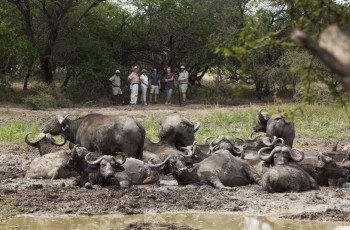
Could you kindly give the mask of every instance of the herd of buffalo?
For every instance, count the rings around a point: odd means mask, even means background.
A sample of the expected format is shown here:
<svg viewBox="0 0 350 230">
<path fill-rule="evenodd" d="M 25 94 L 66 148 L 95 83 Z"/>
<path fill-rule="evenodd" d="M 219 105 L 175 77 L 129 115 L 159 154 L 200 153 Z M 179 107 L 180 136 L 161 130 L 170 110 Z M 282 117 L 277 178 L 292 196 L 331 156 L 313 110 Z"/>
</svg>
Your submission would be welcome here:
<svg viewBox="0 0 350 230">
<path fill-rule="evenodd" d="M 267 192 L 307 191 L 313 189 L 319 189 L 319 186 L 334 186 L 341 187 L 348 181 L 350 168 L 349 149 L 335 150 L 329 152 L 314 154 L 304 158 L 303 152 L 292 147 L 295 136 L 295 128 L 292 120 L 287 121 L 284 117 L 278 114 L 271 115 L 260 110 L 257 116 L 257 121 L 249 140 L 245 140 L 231 136 L 207 137 L 203 143 L 196 143 L 195 134 L 200 129 L 200 123 L 191 121 L 186 117 L 178 113 L 169 114 L 161 119 L 158 130 L 159 142 L 154 142 L 145 135 L 145 130 L 139 122 L 129 116 L 115 115 L 90 114 L 73 119 L 68 116 L 59 116 L 51 118 L 44 127 L 43 132 L 31 141 L 27 139 L 31 133 L 26 134 L 25 139 L 27 144 L 39 149 L 40 156 L 32 161 L 26 173 L 26 178 L 39 179 L 57 179 L 75 176 L 74 185 L 92 189 L 92 185 L 109 186 L 113 185 L 122 188 L 127 188 L 133 185 L 150 184 L 158 184 L 160 175 L 171 174 L 179 185 L 196 184 L 200 185 L 205 184 L 224 189 L 231 189 L 236 186 L 242 186 L 255 183 L 261 186 Z M 52 135 L 61 135 L 65 140 L 60 143 L 55 140 Z M 263 133 L 253 139 L 254 131 Z M 70 149 L 61 147 L 68 141 Z"/>
</svg>

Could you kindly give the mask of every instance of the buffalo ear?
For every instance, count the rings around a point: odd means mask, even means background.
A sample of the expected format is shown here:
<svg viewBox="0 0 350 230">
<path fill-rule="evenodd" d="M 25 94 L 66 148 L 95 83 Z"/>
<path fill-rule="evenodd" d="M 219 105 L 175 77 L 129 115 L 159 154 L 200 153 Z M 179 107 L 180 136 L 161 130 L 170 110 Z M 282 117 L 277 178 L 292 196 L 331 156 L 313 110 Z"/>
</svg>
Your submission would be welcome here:
<svg viewBox="0 0 350 230">
<path fill-rule="evenodd" d="M 66 131 L 66 129 L 70 126 L 67 124 L 62 124 L 62 130 L 65 131 Z"/>
</svg>

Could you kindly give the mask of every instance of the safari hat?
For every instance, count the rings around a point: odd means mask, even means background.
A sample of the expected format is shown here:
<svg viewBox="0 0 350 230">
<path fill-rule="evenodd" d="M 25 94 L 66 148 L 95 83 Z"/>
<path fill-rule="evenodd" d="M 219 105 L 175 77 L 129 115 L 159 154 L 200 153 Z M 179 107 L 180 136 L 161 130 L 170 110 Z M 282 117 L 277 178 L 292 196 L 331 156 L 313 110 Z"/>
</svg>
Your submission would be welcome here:
<svg viewBox="0 0 350 230">
<path fill-rule="evenodd" d="M 185 66 L 181 66 L 180 69 L 185 69 Z"/>
<path fill-rule="evenodd" d="M 133 69 L 138 69 L 137 65 L 136 67 L 135 65 Z"/>
<path fill-rule="evenodd" d="M 120 70 L 116 70 L 115 73 L 120 73 Z"/>
<path fill-rule="evenodd" d="M 148 71 L 146 69 L 142 69 L 141 73 L 144 73 Z"/>
</svg>

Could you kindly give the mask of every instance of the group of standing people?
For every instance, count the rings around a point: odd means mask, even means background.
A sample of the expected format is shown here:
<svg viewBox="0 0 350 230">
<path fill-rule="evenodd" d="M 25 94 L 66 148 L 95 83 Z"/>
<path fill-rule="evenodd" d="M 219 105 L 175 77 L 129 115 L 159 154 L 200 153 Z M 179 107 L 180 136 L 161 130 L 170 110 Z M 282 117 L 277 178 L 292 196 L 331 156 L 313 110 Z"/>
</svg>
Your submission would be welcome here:
<svg viewBox="0 0 350 230">
<path fill-rule="evenodd" d="M 158 95 L 161 88 L 160 76 L 159 75 L 156 68 L 153 68 L 152 73 L 147 77 L 147 69 L 142 69 L 140 78 L 138 72 L 139 70 L 137 66 L 135 66 L 132 73 L 128 76 L 128 80 L 130 85 L 131 92 L 130 97 L 130 104 L 133 105 L 137 104 L 138 93 L 140 84 L 142 93 L 141 98 L 141 102 L 143 105 L 147 105 L 147 90 L 150 89 L 150 102 L 151 104 L 154 95 L 154 103 L 157 104 L 158 102 Z M 178 76 L 179 90 L 182 95 L 182 101 L 181 105 L 186 105 L 186 94 L 188 86 L 189 73 L 185 70 L 185 66 L 181 66 L 180 69 L 179 78 Z M 165 104 L 171 104 L 171 100 L 172 94 L 175 88 L 175 75 L 171 71 L 172 68 L 168 67 L 164 79 L 165 83 L 165 87 L 167 98 Z M 116 97 L 118 94 L 124 106 L 125 103 L 122 92 L 120 86 L 120 71 L 116 70 L 115 74 L 108 80 L 112 83 L 113 95 L 113 105 L 116 105 Z"/>
</svg>

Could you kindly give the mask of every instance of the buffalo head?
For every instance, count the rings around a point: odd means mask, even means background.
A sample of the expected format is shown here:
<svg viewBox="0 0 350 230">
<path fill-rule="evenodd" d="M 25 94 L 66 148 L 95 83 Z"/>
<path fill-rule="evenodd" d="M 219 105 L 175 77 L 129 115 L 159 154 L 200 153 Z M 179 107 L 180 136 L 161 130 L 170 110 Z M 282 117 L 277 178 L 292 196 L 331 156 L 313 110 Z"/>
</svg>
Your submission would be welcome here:
<svg viewBox="0 0 350 230">
<path fill-rule="evenodd" d="M 66 131 L 69 126 L 68 121 L 68 119 L 67 119 L 69 115 L 64 116 L 66 117 L 58 116 L 54 117 L 49 120 L 46 124 L 43 129 L 43 133 L 49 133 L 53 135 L 57 135 L 63 132 L 64 131 Z"/>
<path fill-rule="evenodd" d="M 337 164 L 331 157 L 326 156 L 322 154 L 321 153 L 318 157 L 318 161 L 316 165 L 315 166 L 316 173 L 317 173 L 319 177 L 325 177 L 333 179 L 344 178 L 348 178 L 348 174 L 349 172 L 346 168 L 341 165 Z"/>
<path fill-rule="evenodd" d="M 263 157 L 262 152 L 266 150 L 271 150 L 271 147 L 265 147 L 260 149 L 258 153 L 260 159 L 264 161 L 273 161 L 274 166 L 279 165 L 284 165 L 289 163 L 290 162 L 298 162 L 303 160 L 304 158 L 304 153 L 298 150 L 294 149 L 294 150 L 287 146 L 282 144 L 282 145 L 276 146 L 271 152 L 268 156 L 264 156 Z M 299 155 L 298 153 L 297 155 L 295 151 L 299 152 Z M 273 160 L 272 159 L 273 156 Z"/>
<path fill-rule="evenodd" d="M 184 173 L 188 172 L 188 169 L 185 163 L 185 161 L 184 156 L 180 155 L 181 154 L 176 154 L 172 153 L 174 154 L 169 154 L 169 156 L 162 162 L 158 164 L 154 164 L 152 158 L 148 163 L 151 168 L 157 168 L 165 166 L 166 167 L 169 169 L 170 173 L 177 175 L 181 175 Z"/>
<path fill-rule="evenodd" d="M 101 176 L 107 181 L 111 181 L 115 180 L 115 175 L 117 172 L 121 172 L 125 170 L 123 166 L 122 166 L 125 162 L 126 161 L 126 157 L 124 153 L 119 152 L 118 154 L 122 156 L 122 160 L 118 160 L 113 157 L 114 156 L 104 155 L 100 156 L 97 160 L 92 161 L 88 160 L 88 159 L 92 153 L 91 152 L 85 156 L 85 160 L 88 164 L 90 168 L 98 169 Z"/>
<path fill-rule="evenodd" d="M 266 112 L 261 112 L 265 109 L 260 109 L 262 110 L 259 110 L 257 117 L 258 122 L 257 123 L 253 128 L 254 132 L 266 132 L 267 124 L 268 120 L 272 117 L 271 116 L 270 114 Z"/>
</svg>

